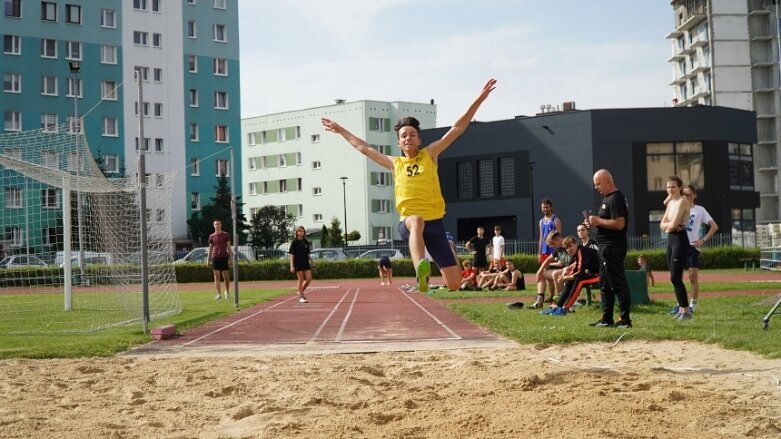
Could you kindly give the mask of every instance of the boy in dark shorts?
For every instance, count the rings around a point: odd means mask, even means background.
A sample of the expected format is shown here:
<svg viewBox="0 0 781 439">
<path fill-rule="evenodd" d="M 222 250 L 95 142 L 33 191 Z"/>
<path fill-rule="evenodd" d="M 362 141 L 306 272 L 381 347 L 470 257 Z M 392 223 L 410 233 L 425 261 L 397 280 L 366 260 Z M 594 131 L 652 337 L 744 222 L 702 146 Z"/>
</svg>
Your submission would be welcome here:
<svg viewBox="0 0 781 439">
<path fill-rule="evenodd" d="M 381 285 L 391 285 L 392 281 L 392 264 L 390 258 L 387 256 L 382 256 L 379 258 L 378 267 L 379 274 L 381 281 Z"/>
<path fill-rule="evenodd" d="M 224 282 L 225 287 L 224 292 L 224 298 L 227 300 L 229 296 L 229 285 L 230 287 L 229 268 L 232 254 L 231 245 L 231 235 L 222 230 L 222 224 L 220 220 L 213 220 L 214 233 L 209 236 L 208 241 L 207 265 L 212 265 L 215 286 L 217 293 L 214 300 L 219 300 L 221 297 L 221 277 Z"/>
</svg>

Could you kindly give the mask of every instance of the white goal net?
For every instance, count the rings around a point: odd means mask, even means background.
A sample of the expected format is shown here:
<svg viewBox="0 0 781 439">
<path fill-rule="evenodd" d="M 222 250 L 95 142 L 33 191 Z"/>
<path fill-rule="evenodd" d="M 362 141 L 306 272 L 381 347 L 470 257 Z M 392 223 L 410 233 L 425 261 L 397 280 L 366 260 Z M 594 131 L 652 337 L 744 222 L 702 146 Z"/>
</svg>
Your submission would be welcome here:
<svg viewBox="0 0 781 439">
<path fill-rule="evenodd" d="M 42 129 L 0 134 L 0 252 L 0 333 L 90 331 L 143 320 L 142 297 L 139 183 L 135 177 L 106 178 L 91 153 L 85 136 L 67 124 Z M 170 222 L 171 188 L 174 176 L 172 172 L 146 178 L 147 202 L 149 313 L 151 320 L 180 312 L 181 308 L 172 261 L 173 253 Z"/>
</svg>

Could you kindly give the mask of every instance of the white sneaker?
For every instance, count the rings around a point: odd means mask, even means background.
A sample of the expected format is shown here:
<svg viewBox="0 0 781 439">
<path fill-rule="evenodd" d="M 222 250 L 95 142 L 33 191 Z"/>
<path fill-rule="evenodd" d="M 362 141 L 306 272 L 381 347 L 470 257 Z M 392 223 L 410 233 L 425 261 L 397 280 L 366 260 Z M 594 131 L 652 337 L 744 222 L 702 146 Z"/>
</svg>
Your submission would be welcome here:
<svg viewBox="0 0 781 439">
<path fill-rule="evenodd" d="M 214 299 L 216 302 L 216 300 L 220 300 L 221 299 L 221 295 L 218 293 L 217 293 Z"/>
<path fill-rule="evenodd" d="M 302 303 L 308 303 L 308 300 L 304 297 L 300 297 L 299 302 Z"/>
<path fill-rule="evenodd" d="M 227 289 L 224 293 L 224 296 L 225 300 L 228 300 L 229 296 L 229 292 Z"/>
</svg>

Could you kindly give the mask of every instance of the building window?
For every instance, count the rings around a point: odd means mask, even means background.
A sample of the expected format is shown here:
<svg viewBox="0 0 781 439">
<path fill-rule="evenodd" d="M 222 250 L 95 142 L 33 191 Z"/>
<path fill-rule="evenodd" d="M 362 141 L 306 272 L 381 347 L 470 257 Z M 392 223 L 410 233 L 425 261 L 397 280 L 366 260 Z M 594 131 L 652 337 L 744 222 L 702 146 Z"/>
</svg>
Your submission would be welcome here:
<svg viewBox="0 0 781 439">
<path fill-rule="evenodd" d="M 187 55 L 187 71 L 191 73 L 198 73 L 198 56 L 194 55 Z"/>
<path fill-rule="evenodd" d="M 515 159 L 512 157 L 499 158 L 499 196 L 514 196 L 516 192 L 515 183 Z"/>
<path fill-rule="evenodd" d="M 312 169 L 316 170 L 321 169 L 322 169 L 322 166 L 320 161 L 313 161 L 312 164 Z"/>
<path fill-rule="evenodd" d="M 198 176 L 200 175 L 199 166 L 199 159 L 197 158 L 191 158 L 190 161 L 190 175 L 193 176 Z"/>
<path fill-rule="evenodd" d="M 21 18 L 21 0 L 4 0 L 4 13 L 6 17 L 14 17 Z"/>
<path fill-rule="evenodd" d="M 81 79 L 72 78 L 68 78 L 67 82 L 68 86 L 67 93 L 67 97 L 75 97 L 82 98 L 82 87 L 83 83 Z"/>
<path fill-rule="evenodd" d="M 68 133 L 74 134 L 77 133 L 83 133 L 83 123 L 82 119 L 74 116 L 67 116 L 67 121 L 66 121 L 68 128 Z"/>
<path fill-rule="evenodd" d="M 372 213 L 389 213 L 391 208 L 391 200 L 381 199 L 375 199 L 371 201 L 371 209 Z"/>
<path fill-rule="evenodd" d="M 220 76 L 227 76 L 228 72 L 228 64 L 226 59 L 222 58 L 214 58 L 214 74 Z"/>
<path fill-rule="evenodd" d="M 474 169 L 473 162 L 469 161 L 465 161 L 463 162 L 458 162 L 456 166 L 457 170 L 457 199 L 470 199 L 474 198 Z"/>
<path fill-rule="evenodd" d="M 139 75 L 143 81 L 148 81 L 149 69 L 148 67 L 140 66 L 136 66 L 135 65 L 134 70 L 137 74 L 136 79 Z"/>
<path fill-rule="evenodd" d="M 136 10 L 147 10 L 147 0 L 133 0 L 133 9 Z"/>
<path fill-rule="evenodd" d="M 735 190 L 739 190 L 754 191 L 754 186 L 753 161 L 752 144 L 728 143 L 728 161 L 730 189 Z"/>
<path fill-rule="evenodd" d="M 321 196 L 322 194 L 322 188 L 320 187 L 314 187 L 313 190 L 313 196 Z"/>
<path fill-rule="evenodd" d="M 162 34 L 160 33 L 153 33 L 152 36 L 152 43 L 153 47 L 160 48 L 162 47 Z"/>
<path fill-rule="evenodd" d="M 257 195 L 257 183 L 253 182 L 251 183 L 249 183 L 249 189 L 250 195 Z"/>
<path fill-rule="evenodd" d="M 57 4 L 53 2 L 41 1 L 41 20 L 45 21 L 56 22 L 57 20 Z"/>
<path fill-rule="evenodd" d="M 251 157 L 249 158 L 248 159 L 248 169 L 251 170 L 256 170 L 257 168 L 256 163 L 256 159 L 255 157 Z"/>
<path fill-rule="evenodd" d="M 49 151 L 44 151 L 42 155 L 42 166 L 47 168 L 54 169 L 58 169 L 59 167 L 58 154 L 54 151 Z"/>
<path fill-rule="evenodd" d="M 118 136 L 117 123 L 117 119 L 110 117 L 104 117 L 103 120 L 103 126 L 102 135 L 105 136 L 115 137 Z"/>
<path fill-rule="evenodd" d="M 9 93 L 21 93 L 21 75 L 16 73 L 4 73 L 4 80 L 3 87 L 4 85 L 3 91 Z"/>
<path fill-rule="evenodd" d="M 665 191 L 667 178 L 672 175 L 677 175 L 684 181 L 689 183 L 700 189 L 705 189 L 702 142 L 666 142 L 662 143 L 650 143 L 646 145 L 647 191 Z"/>
<path fill-rule="evenodd" d="M 101 64 L 110 64 L 114 65 L 117 64 L 117 47 L 110 45 L 101 45 Z"/>
<path fill-rule="evenodd" d="M 143 150 L 145 151 L 149 151 L 150 144 L 151 142 L 151 138 L 144 138 L 143 141 Z M 135 149 L 139 151 L 139 137 L 135 137 Z"/>
<path fill-rule="evenodd" d="M 287 165 L 286 156 L 283 154 L 282 154 L 278 156 L 278 166 L 281 167 L 286 167 Z"/>
<path fill-rule="evenodd" d="M 478 196 L 482 198 L 485 197 L 491 197 L 495 196 L 494 188 L 495 186 L 493 164 L 493 160 L 477 160 L 478 170 Z"/>
<path fill-rule="evenodd" d="M 66 22 L 72 24 L 81 24 L 81 6 L 77 5 L 72 5 L 66 4 Z"/>
<path fill-rule="evenodd" d="M 106 100 L 110 100 L 114 101 L 117 100 L 116 85 L 115 81 L 101 81 L 101 95 L 102 99 Z"/>
<path fill-rule="evenodd" d="M 219 42 L 225 42 L 227 41 L 226 30 L 226 26 L 222 24 L 214 24 L 213 27 L 213 40 Z"/>
<path fill-rule="evenodd" d="M 279 192 L 282 193 L 287 192 L 287 181 L 285 180 L 279 180 Z"/>
<path fill-rule="evenodd" d="M 118 155 L 108 154 L 103 157 L 103 162 L 104 172 L 109 173 L 115 173 L 119 172 L 119 164 Z"/>
<path fill-rule="evenodd" d="M 160 138 L 155 138 L 154 145 L 155 143 L 155 152 L 164 152 L 164 139 Z"/>
<path fill-rule="evenodd" d="M 216 125 L 215 128 L 215 142 L 221 143 L 225 143 L 229 142 L 229 135 L 228 126 L 224 125 Z"/>
<path fill-rule="evenodd" d="M 158 83 L 162 82 L 163 69 L 161 68 L 154 68 L 153 71 L 153 80 Z"/>
<path fill-rule="evenodd" d="M 390 131 L 390 118 L 379 118 L 369 117 L 369 131 Z"/>
<path fill-rule="evenodd" d="M 57 192 L 57 190 L 53 188 L 46 189 L 41 189 L 41 206 L 44 208 L 58 208 L 59 206 Z"/>
<path fill-rule="evenodd" d="M 219 159 L 215 161 L 216 173 L 216 177 L 230 177 L 229 170 L 229 160 Z"/>
<path fill-rule="evenodd" d="M 191 123 L 189 129 L 189 137 L 191 141 L 195 142 L 199 141 L 199 128 L 198 124 L 195 123 Z"/>
<path fill-rule="evenodd" d="M 217 109 L 228 110 L 228 93 L 224 91 L 215 91 L 214 94 L 214 108 Z"/>
<path fill-rule="evenodd" d="M 217 9 L 226 9 L 226 0 L 213 0 L 213 7 Z"/>
<path fill-rule="evenodd" d="M 57 58 L 57 49 L 56 40 L 44 38 L 41 41 L 41 57 L 48 58 Z"/>
<path fill-rule="evenodd" d="M 197 107 L 199 106 L 198 91 L 197 89 L 189 89 L 189 106 L 192 107 Z"/>
<path fill-rule="evenodd" d="M 116 13 L 114 10 L 106 9 L 101 9 L 100 26 L 106 28 L 116 28 Z"/>
<path fill-rule="evenodd" d="M 21 113 L 16 111 L 4 111 L 4 131 L 21 131 Z"/>
<path fill-rule="evenodd" d="M 201 207 L 200 202 L 200 194 L 196 192 L 192 192 L 194 193 L 191 193 L 191 209 L 194 211 L 199 211 Z"/>
<path fill-rule="evenodd" d="M 19 208 L 23 207 L 23 202 L 22 191 L 20 188 L 12 187 L 6 187 L 4 191 L 5 193 L 5 208 Z"/>
<path fill-rule="evenodd" d="M 314 134 L 310 136 L 310 139 L 311 143 L 319 143 L 320 141 L 320 134 Z"/>
<path fill-rule="evenodd" d="M 41 116 L 41 130 L 48 132 L 57 132 L 57 121 L 58 117 L 57 114 L 52 114 L 43 113 Z"/>
<path fill-rule="evenodd" d="M 162 117 L 163 115 L 163 104 L 161 103 L 154 103 L 153 107 L 154 109 L 153 115 L 156 117 Z"/>
<path fill-rule="evenodd" d="M 82 43 L 74 41 L 67 41 L 66 44 L 66 60 L 82 60 Z"/>
<path fill-rule="evenodd" d="M 149 115 L 149 109 L 150 107 L 148 102 L 143 102 L 141 105 L 141 110 L 144 117 L 148 117 Z M 134 106 L 134 113 L 137 117 L 139 114 L 139 103 L 135 101 Z"/>
<path fill-rule="evenodd" d="M 156 222 L 163 222 L 165 218 L 165 209 L 156 209 L 156 217 L 155 215 Z"/>
<path fill-rule="evenodd" d="M 756 230 L 756 224 L 753 209 L 731 209 L 732 229 L 732 233 L 735 234 L 739 232 L 751 232 Z"/>
<path fill-rule="evenodd" d="M 161 0 L 152 0 L 152 11 L 155 12 L 160 12 L 161 2 Z"/>
<path fill-rule="evenodd" d="M 22 228 L 17 226 L 11 226 L 5 228 L 5 239 L 11 247 L 21 247 L 23 244 L 23 237 L 24 233 Z"/>
<path fill-rule="evenodd" d="M 196 31 L 196 24 L 194 20 L 189 20 L 187 23 L 187 37 L 190 38 L 197 38 Z"/>
<path fill-rule="evenodd" d="M 148 45 L 148 32 L 134 31 L 133 34 L 133 40 L 134 44 L 138 45 L 142 45 L 144 46 Z"/>
<path fill-rule="evenodd" d="M 4 35 L 4 54 L 15 55 L 21 55 L 21 40 L 19 36 L 15 35 Z"/>
<path fill-rule="evenodd" d="M 49 96 L 57 96 L 58 94 L 57 85 L 57 81 L 56 77 L 50 76 L 41 76 L 41 94 Z"/>
<path fill-rule="evenodd" d="M 313 222 L 322 222 L 323 220 L 323 215 L 321 214 L 313 214 Z"/>
</svg>

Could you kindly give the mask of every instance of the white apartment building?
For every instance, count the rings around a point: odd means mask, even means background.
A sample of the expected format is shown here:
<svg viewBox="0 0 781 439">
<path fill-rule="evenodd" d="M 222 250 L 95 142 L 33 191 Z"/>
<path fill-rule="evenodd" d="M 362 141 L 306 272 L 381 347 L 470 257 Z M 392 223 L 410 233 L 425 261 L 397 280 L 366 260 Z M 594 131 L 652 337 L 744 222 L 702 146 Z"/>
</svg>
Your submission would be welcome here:
<svg viewBox="0 0 781 439">
<path fill-rule="evenodd" d="M 335 121 L 357 136 L 366 140 L 371 146 L 388 155 L 400 155 L 393 126 L 402 117 L 412 116 L 420 121 L 422 130 L 436 126 L 436 104 L 368 101 L 343 102 L 339 100 L 333 105 L 242 119 L 242 189 L 245 215 L 249 219 L 262 207 L 268 205 L 281 206 L 297 217 L 297 224 L 304 226 L 309 233 L 318 233 L 324 224 L 330 228 L 332 218 L 338 218 L 343 231 L 359 231 L 361 240 L 350 244 L 369 244 L 381 239 L 399 239 L 396 227 L 398 221 L 391 172 L 375 163 L 356 151 L 339 135 L 325 131 L 319 120 L 324 117 Z"/>
<path fill-rule="evenodd" d="M 779 201 L 779 134 L 781 127 L 781 116 L 779 84 L 779 31 L 777 2 L 768 0 L 672 0 L 675 29 L 666 36 L 672 41 L 672 55 L 669 60 L 673 68 L 672 86 L 675 106 L 716 105 L 755 111 L 757 116 L 758 143 L 749 151 L 730 150 L 731 155 L 740 156 L 753 155 L 754 169 L 754 189 L 760 193 L 760 207 L 756 212 L 756 223 L 778 222 L 781 217 L 781 207 Z"/>
</svg>

